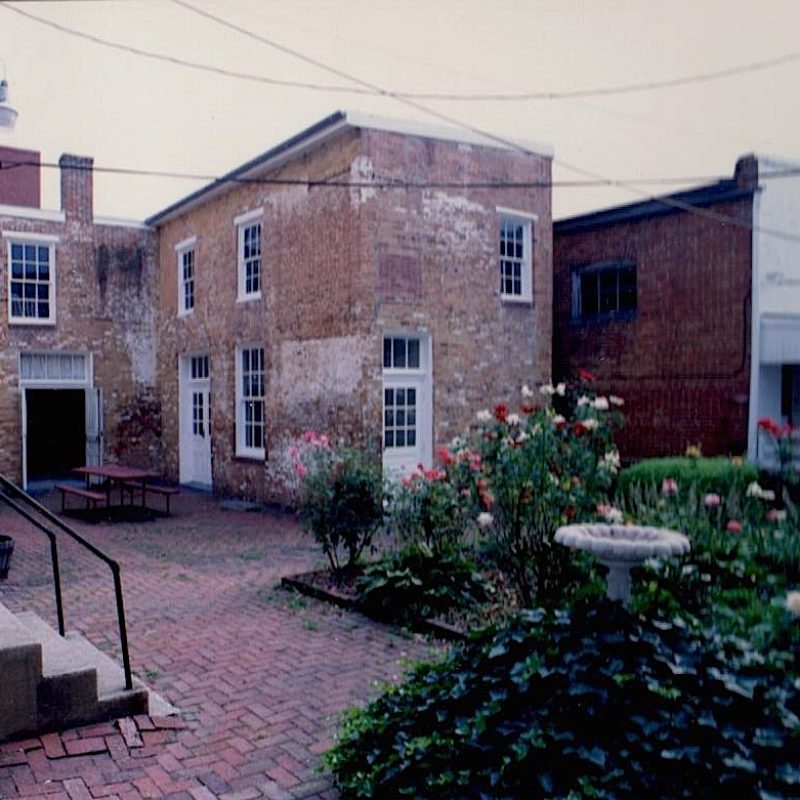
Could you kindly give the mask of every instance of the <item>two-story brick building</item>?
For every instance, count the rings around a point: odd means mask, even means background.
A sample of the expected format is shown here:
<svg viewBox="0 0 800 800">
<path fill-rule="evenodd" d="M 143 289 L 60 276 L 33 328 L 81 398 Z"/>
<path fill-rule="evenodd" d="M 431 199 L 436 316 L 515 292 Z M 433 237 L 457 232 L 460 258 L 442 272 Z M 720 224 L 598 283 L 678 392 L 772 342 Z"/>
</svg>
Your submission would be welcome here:
<svg viewBox="0 0 800 800">
<path fill-rule="evenodd" d="M 41 209 L 39 153 L 0 147 L 0 274 L 4 291 L 0 295 L 0 471 L 24 481 L 67 472 L 71 467 L 105 458 L 152 463 L 160 462 L 160 416 L 155 390 L 155 307 L 156 235 L 143 225 L 93 217 L 92 159 L 66 155 L 60 159 L 61 210 Z"/>
<path fill-rule="evenodd" d="M 551 357 L 551 261 L 550 152 L 536 145 L 523 152 L 459 132 L 337 113 L 148 219 L 159 236 L 158 371 L 166 471 L 172 478 L 237 495 L 276 499 L 292 468 L 286 453 L 307 427 L 375 442 L 388 469 L 404 469 L 432 461 L 434 444 L 447 441 L 468 426 L 476 410 L 500 399 L 517 403 L 520 384 L 549 380 Z"/>
<path fill-rule="evenodd" d="M 626 205 L 558 221 L 554 226 L 554 373 L 561 378 L 587 369 L 597 377 L 599 389 L 626 398 L 626 424 L 618 439 L 625 458 L 682 454 L 688 445 L 699 443 L 706 454 L 746 454 L 752 459 L 770 460 L 756 422 L 763 415 L 800 424 L 800 239 L 793 235 L 800 227 L 800 180 L 787 164 L 749 155 L 738 160 L 733 178 L 653 200 Z"/>
</svg>

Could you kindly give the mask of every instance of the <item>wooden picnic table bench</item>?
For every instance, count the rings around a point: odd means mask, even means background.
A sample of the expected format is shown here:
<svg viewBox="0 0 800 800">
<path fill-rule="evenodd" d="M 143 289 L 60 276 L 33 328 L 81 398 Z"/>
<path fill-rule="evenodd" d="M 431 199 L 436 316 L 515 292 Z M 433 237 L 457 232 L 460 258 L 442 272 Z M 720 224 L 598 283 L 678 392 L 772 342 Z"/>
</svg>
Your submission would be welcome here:
<svg viewBox="0 0 800 800">
<path fill-rule="evenodd" d="M 145 506 L 146 494 L 154 494 L 163 496 L 166 501 L 166 514 L 170 515 L 170 501 L 171 497 L 180 493 L 179 487 L 150 483 L 145 483 L 134 481 L 126 481 L 123 485 L 126 491 L 130 494 L 131 504 L 133 504 L 135 492 L 142 491 L 142 506 Z"/>
<path fill-rule="evenodd" d="M 61 500 L 62 512 L 66 510 L 66 496 L 70 495 L 86 499 L 86 508 L 96 508 L 98 503 L 104 503 L 108 500 L 106 493 L 96 491 L 67 484 L 56 484 L 55 487 L 61 494 Z"/>
</svg>

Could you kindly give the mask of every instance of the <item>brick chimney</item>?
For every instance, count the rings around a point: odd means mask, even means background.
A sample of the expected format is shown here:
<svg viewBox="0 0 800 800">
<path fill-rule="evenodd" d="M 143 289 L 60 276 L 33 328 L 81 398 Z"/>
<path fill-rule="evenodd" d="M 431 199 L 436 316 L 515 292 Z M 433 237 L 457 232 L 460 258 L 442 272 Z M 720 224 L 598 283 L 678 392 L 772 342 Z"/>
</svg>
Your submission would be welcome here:
<svg viewBox="0 0 800 800">
<path fill-rule="evenodd" d="M 90 222 L 93 217 L 93 158 L 64 154 L 59 158 L 61 193 L 61 207 L 67 218 L 77 219 Z"/>
<path fill-rule="evenodd" d="M 40 155 L 38 151 L 26 150 L 8 147 L 0 147 L 0 204 L 36 208 L 40 208 Z"/>
<path fill-rule="evenodd" d="M 737 161 L 734 174 L 734 178 L 737 184 L 740 189 L 752 189 L 754 190 L 758 188 L 759 173 L 758 160 L 756 156 L 752 154 L 748 154 L 739 158 Z"/>
</svg>

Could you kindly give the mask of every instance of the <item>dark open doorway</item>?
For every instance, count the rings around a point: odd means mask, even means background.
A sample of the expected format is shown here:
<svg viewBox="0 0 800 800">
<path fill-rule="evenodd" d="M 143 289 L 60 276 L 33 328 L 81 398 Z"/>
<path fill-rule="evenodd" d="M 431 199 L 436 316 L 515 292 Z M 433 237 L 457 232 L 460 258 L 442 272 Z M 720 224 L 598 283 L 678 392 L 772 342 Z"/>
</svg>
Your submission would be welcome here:
<svg viewBox="0 0 800 800">
<path fill-rule="evenodd" d="M 84 465 L 86 458 L 85 406 L 85 393 L 83 389 L 26 389 L 27 431 L 27 480 L 64 476 L 74 467 Z"/>
</svg>

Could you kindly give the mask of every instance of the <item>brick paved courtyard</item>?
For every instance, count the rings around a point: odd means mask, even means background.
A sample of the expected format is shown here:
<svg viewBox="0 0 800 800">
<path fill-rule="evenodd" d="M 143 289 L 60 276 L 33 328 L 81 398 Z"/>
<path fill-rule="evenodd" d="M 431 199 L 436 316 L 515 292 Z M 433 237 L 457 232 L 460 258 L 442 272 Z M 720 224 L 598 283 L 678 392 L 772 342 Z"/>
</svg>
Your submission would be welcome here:
<svg viewBox="0 0 800 800">
<path fill-rule="evenodd" d="M 136 717 L 0 745 L 0 797 L 63 800 L 166 798 L 170 800 L 336 798 L 328 777 L 319 770 L 320 756 L 331 744 L 339 712 L 375 694 L 376 684 L 400 676 L 408 659 L 428 658 L 437 646 L 277 587 L 282 577 L 324 565 L 316 546 L 290 515 L 223 509 L 217 499 L 186 491 L 175 502 L 173 516 L 148 522 L 74 523 L 79 532 L 121 563 L 133 670 L 138 677 L 181 711 L 177 716 Z M 67 540 L 60 546 L 67 630 L 77 630 L 103 650 L 119 658 L 113 589 L 108 568 Z M 0 531 L 14 535 L 17 544 L 8 581 L 0 584 L 0 601 L 13 610 L 34 610 L 54 627 L 56 618 L 46 538 L 0 508 Z M 47 506 L 57 508 L 57 497 L 47 496 Z"/>
</svg>

